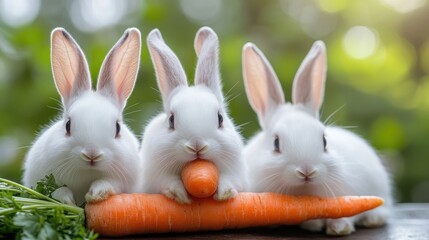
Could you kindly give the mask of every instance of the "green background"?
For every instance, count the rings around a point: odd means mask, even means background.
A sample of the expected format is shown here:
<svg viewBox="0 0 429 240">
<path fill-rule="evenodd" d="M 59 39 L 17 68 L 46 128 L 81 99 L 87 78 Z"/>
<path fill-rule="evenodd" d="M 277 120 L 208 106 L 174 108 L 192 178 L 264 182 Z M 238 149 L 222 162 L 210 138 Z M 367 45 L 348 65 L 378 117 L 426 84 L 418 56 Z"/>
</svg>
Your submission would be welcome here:
<svg viewBox="0 0 429 240">
<path fill-rule="evenodd" d="M 401 202 L 429 202 L 429 26 L 429 2 L 422 0 L 361 0 L 357 1 L 337 0 L 318 0 L 313 1 L 297 0 L 270 1 L 184 0 L 179 1 L 157 0 L 150 1 L 80 0 L 71 1 L 41 0 L 0 0 L 0 177 L 20 181 L 22 162 L 26 152 L 40 130 L 47 126 L 59 114 L 60 98 L 55 89 L 50 68 L 50 33 L 53 28 L 59 26 L 66 28 L 81 46 L 88 59 L 93 80 L 97 78 L 98 72 L 104 57 L 126 28 L 134 26 L 141 30 L 144 44 L 148 32 L 154 28 L 159 28 L 168 44 L 179 57 L 189 78 L 193 79 L 196 60 L 193 45 L 195 34 L 200 27 L 206 25 L 212 27 L 218 34 L 220 41 L 221 72 L 224 85 L 224 91 L 230 99 L 230 114 L 241 127 L 243 135 L 247 139 L 259 130 L 256 116 L 248 104 L 242 81 L 241 68 L 241 51 L 244 44 L 249 41 L 253 42 L 265 53 L 278 75 L 288 101 L 290 97 L 292 79 L 302 60 L 315 40 L 320 39 L 326 43 L 328 54 L 328 77 L 324 104 L 321 116 L 322 121 L 338 110 L 329 120 L 330 124 L 346 126 L 369 141 L 380 153 L 393 176 L 397 200 Z M 140 136 L 144 126 L 151 117 L 161 110 L 160 97 L 157 90 L 154 72 L 146 45 L 142 45 L 141 67 L 136 85 L 125 112 L 126 121 L 136 134 Z"/>
</svg>

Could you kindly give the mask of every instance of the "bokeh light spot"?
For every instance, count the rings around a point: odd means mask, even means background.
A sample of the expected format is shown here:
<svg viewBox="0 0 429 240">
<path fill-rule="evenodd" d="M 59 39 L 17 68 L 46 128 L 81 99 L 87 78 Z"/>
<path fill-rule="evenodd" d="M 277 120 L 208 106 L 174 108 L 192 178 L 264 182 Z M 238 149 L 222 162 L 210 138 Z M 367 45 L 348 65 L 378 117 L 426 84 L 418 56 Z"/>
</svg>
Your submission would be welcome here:
<svg viewBox="0 0 429 240">
<path fill-rule="evenodd" d="M 40 4 L 40 0 L 0 0 L 0 18 L 8 25 L 12 27 L 20 27 L 27 24 L 31 23 L 37 16 L 39 12 L 41 3 Z"/>
<path fill-rule="evenodd" d="M 323 12 L 322 12 L 313 5 L 307 5 L 301 13 L 299 20 L 301 27 L 306 34 L 314 39 L 319 39 L 325 36 L 334 31 L 337 25 L 337 19 L 335 15 Z"/>
<path fill-rule="evenodd" d="M 83 31 L 89 32 L 96 31 L 103 28 L 119 23 L 127 12 L 127 1 L 105 0 L 77 0 L 72 3 L 72 6 L 70 12 L 72 21 L 75 27 Z"/>
<path fill-rule="evenodd" d="M 396 12 L 403 13 L 408 13 L 413 11 L 421 7 L 426 4 L 426 1 L 424 0 L 381 0 L 381 2 L 389 6 L 395 10 Z"/>
<path fill-rule="evenodd" d="M 320 7 L 323 11 L 331 13 L 335 13 L 340 11 L 347 7 L 347 6 L 350 2 L 342 0 L 319 0 L 318 2 Z"/>
<path fill-rule="evenodd" d="M 222 1 L 220 0 L 197 0 L 199 1 L 191 0 L 182 0 L 180 3 L 182 10 L 187 17 L 195 21 L 200 22 L 205 22 L 214 19 L 219 16 L 222 8 Z"/>
<path fill-rule="evenodd" d="M 378 44 L 378 40 L 377 36 L 375 32 L 369 28 L 364 26 L 354 26 L 347 31 L 343 39 L 343 47 L 347 54 L 354 58 L 359 59 L 364 59 L 370 56 L 375 53 Z"/>
</svg>

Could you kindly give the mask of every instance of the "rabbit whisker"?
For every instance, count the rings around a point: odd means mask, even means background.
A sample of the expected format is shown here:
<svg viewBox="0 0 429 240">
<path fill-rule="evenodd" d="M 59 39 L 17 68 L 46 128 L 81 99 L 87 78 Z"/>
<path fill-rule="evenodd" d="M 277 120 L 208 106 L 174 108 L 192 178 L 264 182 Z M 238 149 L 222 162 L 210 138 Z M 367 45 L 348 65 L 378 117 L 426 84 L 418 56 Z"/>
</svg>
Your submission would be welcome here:
<svg viewBox="0 0 429 240">
<path fill-rule="evenodd" d="M 62 111 L 62 108 L 51 106 L 47 106 L 48 108 L 53 109 L 58 111 Z"/>
<path fill-rule="evenodd" d="M 15 150 L 27 149 L 31 147 L 31 145 L 25 145 L 27 146 L 23 146 L 15 148 Z"/>
<path fill-rule="evenodd" d="M 131 184 L 130 183 L 127 177 L 128 174 L 129 176 L 129 172 L 126 171 L 126 169 L 122 168 L 119 163 L 117 163 L 114 161 L 112 161 L 111 168 L 114 174 L 120 179 L 121 183 L 123 186 L 127 186 Z"/>
<path fill-rule="evenodd" d="M 48 98 L 54 101 L 60 106 L 62 106 L 62 101 L 56 98 L 50 97 Z"/>
<path fill-rule="evenodd" d="M 131 105 L 127 105 L 125 109 L 127 112 L 127 110 L 137 106 L 141 104 L 137 102 L 138 103 L 135 103 Z"/>
<path fill-rule="evenodd" d="M 329 122 L 334 115 L 336 114 L 345 107 L 345 104 L 344 104 L 341 106 L 328 116 L 323 123 L 325 125 L 330 125 Z"/>
<path fill-rule="evenodd" d="M 243 94 L 238 94 L 230 98 L 229 96 L 226 100 L 227 105 L 228 104 L 232 101 L 238 97 L 242 95 Z"/>
<path fill-rule="evenodd" d="M 136 113 L 142 112 L 142 110 L 140 109 L 138 110 L 136 110 L 125 113 L 122 115 L 125 116 L 130 115 Z"/>
<path fill-rule="evenodd" d="M 237 86 L 240 81 L 236 81 L 233 85 L 225 94 L 225 96 L 228 96 L 231 91 Z"/>
<path fill-rule="evenodd" d="M 159 94 L 161 94 L 160 90 L 158 88 L 154 87 L 150 87 L 151 90 L 153 90 Z"/>
<path fill-rule="evenodd" d="M 360 127 L 358 126 L 341 126 L 341 128 L 346 129 L 355 129 Z"/>
</svg>

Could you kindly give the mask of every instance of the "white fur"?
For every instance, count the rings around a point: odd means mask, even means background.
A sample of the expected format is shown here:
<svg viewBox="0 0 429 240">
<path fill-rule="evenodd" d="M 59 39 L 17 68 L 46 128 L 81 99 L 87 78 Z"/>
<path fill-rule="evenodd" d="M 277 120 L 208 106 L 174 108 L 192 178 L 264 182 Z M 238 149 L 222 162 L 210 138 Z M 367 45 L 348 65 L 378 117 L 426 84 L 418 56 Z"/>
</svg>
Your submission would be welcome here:
<svg viewBox="0 0 429 240">
<path fill-rule="evenodd" d="M 337 127 L 325 126 L 318 120 L 318 112 L 323 100 L 324 82 L 326 67 L 325 53 L 323 43 L 317 41 L 314 46 L 302 64 L 295 79 L 293 95 L 294 103 L 284 103 L 281 98 L 283 94 L 281 89 L 271 89 L 280 86 L 274 72 L 260 50 L 250 43 L 243 48 L 243 72 L 246 86 L 251 86 L 256 81 L 265 86 L 261 91 L 281 92 L 268 100 L 261 100 L 260 96 L 273 96 L 248 87 L 246 89 L 248 96 L 253 108 L 258 114 L 263 130 L 253 137 L 246 146 L 243 154 L 248 166 L 251 191 L 260 192 L 276 192 L 295 195 L 315 195 L 325 197 L 352 195 L 370 195 L 382 197 L 385 201 L 385 205 L 374 210 L 349 218 L 333 219 L 327 220 L 327 234 L 334 235 L 347 235 L 354 231 L 354 223 L 364 225 L 369 227 L 382 225 L 388 218 L 389 208 L 392 204 L 391 187 L 389 176 L 373 148 L 364 140 L 352 132 Z M 325 224 L 325 220 L 314 220 L 303 223 L 302 227 L 314 231 L 321 231 Z M 277 135 L 279 139 L 280 152 L 274 151 L 274 140 Z M 254 73 L 250 68 L 263 64 L 255 69 L 264 69 L 264 73 Z M 324 134 L 327 142 L 327 148 L 324 152 L 323 139 Z M 305 174 L 309 177 L 310 181 L 305 181 Z M 313 175 L 308 174 L 315 170 Z"/>
<path fill-rule="evenodd" d="M 187 163 L 197 158 L 207 159 L 215 163 L 219 171 L 219 186 L 214 198 L 218 200 L 225 200 L 246 189 L 247 183 L 245 166 L 241 154 L 243 146 L 242 139 L 228 115 L 221 91 L 221 85 L 218 73 L 217 53 L 218 43 L 217 37 L 211 29 L 203 28 L 197 33 L 196 42 L 196 51 L 199 57 L 195 78 L 195 86 L 188 86 L 186 77 L 178 59 L 164 42 L 159 31 L 155 29 L 148 35 L 148 44 L 157 75 L 158 84 L 163 97 L 164 111 L 149 122 L 144 131 L 140 155 L 144 165 L 144 175 L 142 191 L 150 193 L 163 193 L 168 197 L 182 203 L 187 203 L 191 201 L 184 188 L 180 175 L 182 167 Z M 205 150 L 197 154 L 187 149 L 186 144 L 193 146 L 198 143 L 206 146 Z M 174 116 L 174 130 L 169 129 L 169 118 L 172 112 Z M 223 115 L 223 127 L 218 128 L 218 112 Z"/>
<path fill-rule="evenodd" d="M 55 82 L 62 97 L 64 111 L 62 117 L 41 133 L 27 154 L 25 161 L 23 181 L 24 185 L 34 187 L 39 180 L 50 174 L 54 174 L 57 184 L 66 186 L 54 192 L 52 196 L 65 203 L 81 205 L 84 201 L 97 201 L 107 198 L 110 194 L 133 192 L 138 179 L 140 164 L 138 152 L 138 140 L 122 120 L 122 110 L 133 87 L 137 71 L 140 53 L 132 53 L 130 57 L 126 56 L 127 52 L 123 51 L 124 44 L 135 44 L 140 52 L 140 34 L 137 29 L 129 29 L 111 51 L 107 57 L 101 71 L 98 83 L 103 82 L 107 85 L 97 87 L 97 91 L 91 91 L 91 84 L 85 58 L 79 47 L 64 29 L 56 28 L 52 34 L 52 39 L 53 50 L 52 57 Z M 123 84 L 130 88 L 125 91 L 116 86 L 113 82 L 120 82 L 115 79 L 113 68 L 120 71 L 129 68 L 129 75 Z M 132 61 L 137 61 L 137 65 L 131 67 L 120 64 L 117 69 L 113 64 L 118 57 Z M 69 62 L 57 55 L 67 51 L 63 50 L 67 48 L 70 59 L 74 58 L 79 60 Z M 82 153 L 93 154 L 100 154 L 100 157 L 92 162 L 87 158 L 83 157 Z M 70 135 L 66 134 L 66 124 L 69 119 L 71 127 Z M 120 124 L 120 134 L 116 138 L 116 122 Z M 68 85 L 63 82 L 71 79 L 75 81 Z M 68 71 L 57 67 L 65 68 L 70 67 L 74 71 Z M 108 74 L 109 78 L 103 78 L 103 74 Z M 85 69 L 79 72 L 79 66 Z M 65 43 L 64 48 L 58 44 Z M 76 72 L 78 76 L 70 76 Z"/>
</svg>

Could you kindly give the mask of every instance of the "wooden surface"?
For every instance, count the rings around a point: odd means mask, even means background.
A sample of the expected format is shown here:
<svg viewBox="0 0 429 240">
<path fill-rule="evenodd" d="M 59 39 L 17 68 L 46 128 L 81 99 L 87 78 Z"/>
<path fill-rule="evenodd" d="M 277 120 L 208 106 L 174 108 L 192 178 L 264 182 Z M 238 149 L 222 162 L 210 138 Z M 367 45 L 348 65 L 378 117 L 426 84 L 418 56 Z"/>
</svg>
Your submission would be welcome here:
<svg viewBox="0 0 429 240">
<path fill-rule="evenodd" d="M 313 233 L 302 230 L 295 226 L 282 226 L 274 228 L 253 228 L 249 229 L 233 230 L 214 232 L 185 233 L 179 234 L 175 233 L 169 234 L 155 234 L 130 237 L 126 239 L 151 239 L 155 238 L 160 239 L 208 239 L 212 240 L 219 239 L 303 239 L 361 239 L 365 240 L 376 239 L 396 239 L 400 240 L 407 239 L 420 240 L 429 239 L 429 203 L 423 204 L 400 204 L 395 207 L 391 218 L 386 226 L 380 228 L 370 229 L 358 228 L 356 232 L 349 236 L 345 237 L 328 237 L 323 233 Z"/>
</svg>

